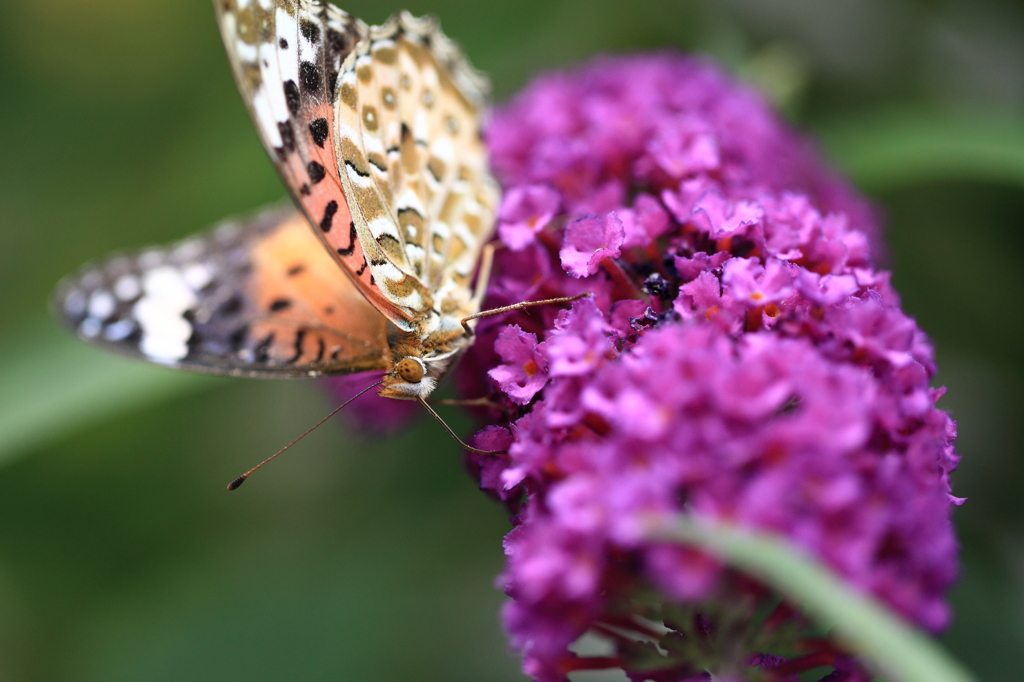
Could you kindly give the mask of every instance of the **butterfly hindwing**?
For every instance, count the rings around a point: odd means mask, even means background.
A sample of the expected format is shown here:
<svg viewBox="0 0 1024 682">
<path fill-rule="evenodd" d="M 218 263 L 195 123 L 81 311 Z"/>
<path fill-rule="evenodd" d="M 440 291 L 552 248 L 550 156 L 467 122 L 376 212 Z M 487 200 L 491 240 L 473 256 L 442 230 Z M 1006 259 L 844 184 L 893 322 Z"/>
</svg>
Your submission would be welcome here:
<svg viewBox="0 0 1024 682">
<path fill-rule="evenodd" d="M 344 62 L 339 79 L 336 115 L 338 153 L 344 165 L 341 176 L 349 200 L 351 213 L 377 286 L 410 320 L 421 320 L 432 310 L 437 313 L 469 312 L 469 284 L 484 243 L 490 238 L 499 190 L 488 172 L 486 150 L 481 139 L 480 124 L 487 88 L 486 80 L 473 70 L 432 18 L 417 19 L 400 12 L 381 27 L 370 27 L 368 38 L 359 42 Z"/>
<path fill-rule="evenodd" d="M 274 208 L 261 213 L 249 220 L 226 222 L 208 234 L 192 238 L 178 244 L 115 257 L 88 267 L 61 283 L 54 300 L 58 316 L 83 339 L 157 363 L 223 374 L 278 377 L 344 374 L 384 369 L 390 365 L 385 318 L 364 298 L 310 232 L 305 218 L 293 209 Z"/>
</svg>

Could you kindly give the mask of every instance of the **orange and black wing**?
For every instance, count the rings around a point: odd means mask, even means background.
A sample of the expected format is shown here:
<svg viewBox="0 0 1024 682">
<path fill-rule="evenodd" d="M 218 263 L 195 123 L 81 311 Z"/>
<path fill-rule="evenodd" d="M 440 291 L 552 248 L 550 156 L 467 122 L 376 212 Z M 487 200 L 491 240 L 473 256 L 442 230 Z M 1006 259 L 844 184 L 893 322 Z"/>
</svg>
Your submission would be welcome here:
<svg viewBox="0 0 1024 682">
<path fill-rule="evenodd" d="M 371 27 L 322 0 L 214 0 L 221 31 L 238 86 L 265 147 L 294 198 L 311 223 L 314 231 L 372 304 L 402 330 L 414 331 L 434 312 L 471 312 L 468 287 L 483 244 L 491 237 L 499 193 L 487 167 L 487 155 L 479 133 L 489 85 L 433 20 L 397 13 L 381 27 Z"/>
<path fill-rule="evenodd" d="M 369 31 L 365 23 L 321 0 L 214 0 L 219 24 L 236 82 L 264 146 L 292 196 L 333 258 L 346 270 L 373 304 L 390 316 L 402 317 L 377 289 L 355 227 L 339 173 L 339 162 L 335 147 L 335 105 L 338 75 L 346 58 Z"/>
<path fill-rule="evenodd" d="M 60 283 L 54 303 L 58 317 L 84 340 L 156 363 L 214 373 L 242 376 L 283 377 L 335 375 L 386 369 L 390 364 L 386 320 L 360 293 L 310 232 L 305 218 L 295 209 L 272 208 L 246 220 L 226 222 L 208 233 L 170 246 L 115 256 L 87 267 Z"/>
</svg>

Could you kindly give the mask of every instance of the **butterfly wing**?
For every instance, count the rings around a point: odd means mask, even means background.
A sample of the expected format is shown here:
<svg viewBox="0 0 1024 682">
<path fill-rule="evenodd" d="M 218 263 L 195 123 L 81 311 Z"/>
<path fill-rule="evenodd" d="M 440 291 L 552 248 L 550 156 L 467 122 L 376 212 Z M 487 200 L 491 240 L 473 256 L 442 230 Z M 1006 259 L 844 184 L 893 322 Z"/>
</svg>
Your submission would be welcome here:
<svg viewBox="0 0 1024 682">
<path fill-rule="evenodd" d="M 486 152 L 479 138 L 480 115 L 486 98 L 486 81 L 470 67 L 456 46 L 441 33 L 435 21 L 398 14 L 380 28 L 372 28 L 321 0 L 215 0 L 219 21 L 237 82 L 265 146 L 293 196 L 328 249 L 377 309 L 403 330 L 413 331 L 431 309 L 457 309 L 476 264 L 481 245 L 490 237 L 498 192 L 487 170 Z M 364 115 L 375 110 L 381 117 L 380 125 L 366 124 Z"/>
<path fill-rule="evenodd" d="M 470 312 L 470 282 L 483 246 L 492 233 L 499 192 L 490 172 L 480 129 L 488 83 L 469 66 L 456 45 L 446 38 L 433 18 L 416 19 L 404 12 L 395 15 L 383 26 L 370 28 L 367 38 L 358 43 L 343 63 L 338 84 L 336 147 L 343 166 L 341 175 L 357 234 L 366 254 L 376 285 L 407 319 L 422 321 L 432 309 L 437 313 Z"/>
<path fill-rule="evenodd" d="M 343 60 L 368 31 L 365 24 L 330 4 L 316 0 L 215 0 L 215 5 L 222 35 L 236 81 L 264 147 L 273 160 L 288 190 L 334 258 L 342 265 L 376 307 L 390 317 L 402 317 L 374 286 L 349 210 L 339 174 L 334 144 L 336 82 Z"/>
<path fill-rule="evenodd" d="M 228 375 L 277 377 L 333 375 L 385 369 L 390 365 L 386 320 L 360 293 L 312 235 L 305 218 L 293 208 L 265 210 L 249 220 L 226 222 L 209 233 L 174 245 L 113 257 L 84 269 L 60 283 L 53 303 L 59 318 L 83 339 L 157 363 Z"/>
</svg>

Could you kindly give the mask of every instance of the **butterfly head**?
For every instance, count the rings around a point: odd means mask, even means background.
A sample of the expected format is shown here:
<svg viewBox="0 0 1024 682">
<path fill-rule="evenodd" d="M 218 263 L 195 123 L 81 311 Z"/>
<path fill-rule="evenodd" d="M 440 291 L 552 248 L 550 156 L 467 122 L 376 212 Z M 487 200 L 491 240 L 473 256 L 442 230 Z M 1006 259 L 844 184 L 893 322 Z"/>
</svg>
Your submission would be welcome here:
<svg viewBox="0 0 1024 682">
<path fill-rule="evenodd" d="M 418 357 L 414 355 L 410 355 L 403 358 L 384 376 L 382 388 L 379 392 L 381 396 L 400 399 L 415 399 L 428 397 L 437 386 L 438 377 L 443 371 L 444 367 L 438 367 L 428 359 Z"/>
</svg>

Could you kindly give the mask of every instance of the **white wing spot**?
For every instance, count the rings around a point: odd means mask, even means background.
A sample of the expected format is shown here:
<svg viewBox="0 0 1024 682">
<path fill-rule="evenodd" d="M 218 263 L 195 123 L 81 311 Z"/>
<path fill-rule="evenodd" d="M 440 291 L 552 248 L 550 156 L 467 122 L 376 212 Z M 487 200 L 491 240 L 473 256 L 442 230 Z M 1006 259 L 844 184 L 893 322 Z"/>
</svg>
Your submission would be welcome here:
<svg viewBox="0 0 1024 682">
<path fill-rule="evenodd" d="M 394 223 L 388 217 L 378 217 L 369 222 L 367 226 L 375 239 L 386 234 L 398 240 L 399 236 Z"/>
<path fill-rule="evenodd" d="M 205 247 L 202 241 L 198 239 L 191 239 L 177 246 L 173 251 L 171 255 L 171 259 L 178 262 L 182 262 L 193 261 L 203 254 Z"/>
<path fill-rule="evenodd" d="M 164 266 L 145 273 L 143 281 L 144 296 L 133 307 L 133 315 L 142 329 L 142 338 L 139 345 L 141 351 L 153 362 L 172 363 L 185 357 L 188 351 L 187 342 L 192 333 L 191 324 L 181 316 L 196 303 L 196 296 L 181 274 L 173 268 Z"/>
<path fill-rule="evenodd" d="M 291 46 L 295 42 L 298 31 L 297 21 L 283 8 L 279 7 L 275 15 L 275 33 L 278 38 L 284 38 Z M 281 81 L 294 80 L 298 84 L 298 59 L 289 58 L 286 53 L 280 61 L 281 75 Z"/>
<path fill-rule="evenodd" d="M 356 185 L 363 188 L 374 188 L 375 186 L 371 177 L 363 176 L 353 167 L 346 165 L 347 174 L 350 180 Z"/>
<path fill-rule="evenodd" d="M 410 243 L 405 246 L 406 253 L 410 262 L 415 263 L 422 259 L 424 256 L 424 250 L 420 245 Z"/>
<path fill-rule="evenodd" d="M 414 209 L 422 216 L 427 215 L 427 211 L 422 203 L 418 194 L 413 188 L 407 186 L 402 191 L 395 202 L 396 211 L 400 211 L 404 209 Z"/>
<path fill-rule="evenodd" d="M 79 333 L 86 338 L 93 338 L 99 333 L 102 327 L 102 323 L 97 319 L 89 317 L 82 322 L 79 328 Z"/>
<path fill-rule="evenodd" d="M 272 147 L 282 147 L 282 139 L 277 124 L 277 120 L 267 94 L 267 90 L 265 86 L 261 85 L 253 96 L 252 101 L 253 110 L 259 126 L 265 137 L 268 144 Z"/>
<path fill-rule="evenodd" d="M 93 293 L 89 301 L 88 311 L 90 316 L 102 320 L 108 319 L 114 312 L 116 306 L 116 302 L 113 296 L 108 292 L 104 290 L 98 290 Z"/>
<path fill-rule="evenodd" d="M 135 299 L 141 292 L 141 286 L 137 277 L 132 275 L 124 275 L 115 282 L 113 289 L 116 296 L 121 300 L 127 302 Z"/>
<path fill-rule="evenodd" d="M 193 290 L 198 291 L 207 286 L 212 280 L 213 276 L 213 272 L 210 267 L 205 264 L 199 263 L 187 266 L 183 272 L 184 280 Z"/>
</svg>

